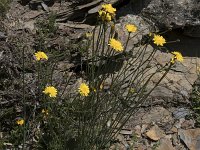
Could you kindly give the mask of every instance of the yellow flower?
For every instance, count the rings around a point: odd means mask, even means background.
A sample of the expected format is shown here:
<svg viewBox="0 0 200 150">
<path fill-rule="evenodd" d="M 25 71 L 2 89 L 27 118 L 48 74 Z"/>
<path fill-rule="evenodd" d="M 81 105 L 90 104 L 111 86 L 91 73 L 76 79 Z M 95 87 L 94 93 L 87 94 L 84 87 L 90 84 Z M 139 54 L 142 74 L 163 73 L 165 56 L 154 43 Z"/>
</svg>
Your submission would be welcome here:
<svg viewBox="0 0 200 150">
<path fill-rule="evenodd" d="M 173 56 L 170 61 L 171 64 L 174 64 L 175 62 L 175 60 Z"/>
<path fill-rule="evenodd" d="M 197 67 L 197 72 L 200 72 L 200 67 Z"/>
<path fill-rule="evenodd" d="M 24 119 L 19 119 L 15 122 L 19 125 L 22 126 L 24 123 L 25 122 Z"/>
<path fill-rule="evenodd" d="M 102 90 L 104 86 L 104 82 L 103 81 L 100 85 L 100 90 Z"/>
<path fill-rule="evenodd" d="M 108 21 L 108 22 L 112 20 L 112 18 L 111 14 L 108 13 L 102 10 L 100 10 L 98 11 L 99 15 L 99 16 L 102 20 L 103 21 Z"/>
<path fill-rule="evenodd" d="M 130 32 L 136 32 L 137 31 L 137 27 L 136 26 L 131 24 L 127 24 L 126 27 L 127 31 Z"/>
<path fill-rule="evenodd" d="M 44 90 L 43 93 L 47 94 L 48 95 L 50 96 L 48 97 L 56 97 L 57 93 L 57 89 L 55 87 L 51 86 L 47 86 Z"/>
<path fill-rule="evenodd" d="M 183 57 L 181 53 L 176 51 L 175 51 L 171 53 L 175 56 L 171 59 L 174 61 L 175 60 L 182 62 L 183 61 Z"/>
<path fill-rule="evenodd" d="M 44 59 L 48 60 L 48 56 L 43 52 L 39 51 L 37 52 L 36 52 L 34 56 L 35 56 L 36 60 L 39 61 L 43 59 Z"/>
<path fill-rule="evenodd" d="M 123 47 L 120 41 L 117 40 L 113 38 L 112 37 L 109 41 L 109 44 L 107 45 L 109 45 L 114 49 L 117 51 L 123 51 Z"/>
<path fill-rule="evenodd" d="M 164 43 L 165 45 L 166 41 L 163 37 L 163 36 L 158 35 L 154 35 L 153 42 L 154 40 L 154 44 L 158 45 L 157 46 L 161 45 L 159 46 L 163 46 Z"/>
<path fill-rule="evenodd" d="M 92 33 L 90 32 L 86 32 L 85 34 L 86 38 L 88 38 L 92 36 Z"/>
<path fill-rule="evenodd" d="M 107 13 L 105 17 L 105 21 L 109 21 L 108 22 L 112 20 L 112 16 L 111 15 Z"/>
<path fill-rule="evenodd" d="M 82 96 L 88 96 L 88 95 L 90 91 L 88 85 L 84 83 L 81 83 L 81 84 L 79 88 L 79 92 L 81 95 Z"/>
<path fill-rule="evenodd" d="M 152 31 L 151 33 L 150 31 L 148 35 L 151 37 L 153 35 Z"/>
<path fill-rule="evenodd" d="M 116 10 L 117 9 L 113 8 L 111 4 L 104 4 L 103 3 L 102 8 L 106 13 L 115 14 Z"/>
<path fill-rule="evenodd" d="M 133 93 L 135 93 L 135 89 L 134 88 L 130 88 L 130 92 Z"/>
<path fill-rule="evenodd" d="M 42 113 L 46 115 L 50 114 L 48 113 L 48 109 L 42 109 Z"/>
</svg>

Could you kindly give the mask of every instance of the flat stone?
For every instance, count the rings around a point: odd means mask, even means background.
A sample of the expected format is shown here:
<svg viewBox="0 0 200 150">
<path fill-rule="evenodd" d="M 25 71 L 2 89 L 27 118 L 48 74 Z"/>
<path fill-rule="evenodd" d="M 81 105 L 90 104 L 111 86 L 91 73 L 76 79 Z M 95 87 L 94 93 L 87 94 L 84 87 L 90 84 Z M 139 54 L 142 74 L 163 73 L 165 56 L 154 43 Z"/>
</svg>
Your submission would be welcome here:
<svg viewBox="0 0 200 150">
<path fill-rule="evenodd" d="M 188 109 L 184 108 L 177 108 L 173 113 L 173 115 L 175 118 L 176 119 L 186 118 L 184 117 L 190 114 L 190 111 Z"/>
<path fill-rule="evenodd" d="M 141 137 L 141 127 L 138 125 L 134 127 L 134 135 L 135 133 L 137 137 Z"/>
<path fill-rule="evenodd" d="M 146 130 L 148 126 L 148 124 L 143 124 L 141 128 L 141 133 L 144 133 Z"/>
<path fill-rule="evenodd" d="M 186 130 L 180 129 L 178 130 L 178 134 L 180 137 L 180 138 L 186 145 L 190 150 L 199 150 L 200 146 L 200 128 L 195 128 L 197 129 L 190 129 Z"/>
<path fill-rule="evenodd" d="M 178 120 L 174 125 L 177 129 L 180 129 L 182 124 L 185 120 L 185 118 L 182 118 Z"/>
<path fill-rule="evenodd" d="M 30 20 L 32 21 L 24 22 L 24 28 L 29 29 L 31 31 L 33 31 L 35 28 L 35 21 L 34 20 Z"/>
<path fill-rule="evenodd" d="M 194 128 L 195 121 L 192 119 L 188 120 L 186 120 L 181 124 L 181 128 L 184 129 L 189 129 Z"/>
<path fill-rule="evenodd" d="M 146 131 L 146 136 L 152 140 L 157 141 L 163 137 L 165 136 L 164 131 L 160 129 L 156 124 L 155 126 L 153 126 L 147 133 Z"/>
<path fill-rule="evenodd" d="M 155 149 L 158 150 L 175 150 L 175 149 L 172 145 L 172 143 L 169 139 L 165 138 L 160 140 L 160 145 Z"/>
<path fill-rule="evenodd" d="M 154 122 L 160 122 L 164 123 L 169 122 L 172 120 L 171 113 L 172 112 L 170 112 L 164 108 L 162 107 L 154 107 L 152 110 L 142 117 L 142 123 L 147 124 Z"/>
<path fill-rule="evenodd" d="M 172 127 L 171 130 L 173 133 L 177 133 L 178 131 L 179 130 L 175 127 Z"/>
<path fill-rule="evenodd" d="M 133 132 L 131 130 L 125 129 L 127 130 L 123 129 L 120 131 L 120 134 L 125 135 L 132 135 Z"/>
</svg>

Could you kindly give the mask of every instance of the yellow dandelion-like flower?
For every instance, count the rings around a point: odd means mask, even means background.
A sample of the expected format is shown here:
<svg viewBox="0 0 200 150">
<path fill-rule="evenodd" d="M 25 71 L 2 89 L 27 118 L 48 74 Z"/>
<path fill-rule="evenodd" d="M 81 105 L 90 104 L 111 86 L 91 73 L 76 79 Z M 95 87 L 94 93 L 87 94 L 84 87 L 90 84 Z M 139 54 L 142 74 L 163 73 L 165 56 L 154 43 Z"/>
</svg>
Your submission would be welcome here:
<svg viewBox="0 0 200 150">
<path fill-rule="evenodd" d="M 48 109 L 42 109 L 42 113 L 45 115 L 48 115 L 49 114 Z"/>
<path fill-rule="evenodd" d="M 183 57 L 181 53 L 179 52 L 175 51 L 171 53 L 175 56 L 173 57 L 175 61 L 176 60 L 182 62 L 183 61 Z"/>
<path fill-rule="evenodd" d="M 25 122 L 24 119 L 19 119 L 15 122 L 19 125 L 22 126 L 24 123 Z"/>
<path fill-rule="evenodd" d="M 170 61 L 171 64 L 174 64 L 175 62 L 175 58 L 173 56 Z"/>
<path fill-rule="evenodd" d="M 117 9 L 113 8 L 111 4 L 104 4 L 103 3 L 102 8 L 105 12 L 112 14 L 115 14 L 116 10 Z"/>
<path fill-rule="evenodd" d="M 132 33 L 137 31 L 137 27 L 135 25 L 131 24 L 127 24 L 126 27 L 127 31 L 131 33 L 132 31 Z"/>
<path fill-rule="evenodd" d="M 135 89 L 134 88 L 130 88 L 130 92 L 133 93 L 135 93 Z"/>
<path fill-rule="evenodd" d="M 161 45 L 159 46 L 163 46 L 164 43 L 165 45 L 166 41 L 163 37 L 163 36 L 158 35 L 154 35 L 153 42 L 154 40 L 154 44 L 158 45 L 157 46 Z"/>
<path fill-rule="evenodd" d="M 114 49 L 117 51 L 123 51 L 123 47 L 121 42 L 113 38 L 112 38 L 109 40 L 109 44 L 107 45 L 109 45 Z"/>
<path fill-rule="evenodd" d="M 44 59 L 48 60 L 48 56 L 43 52 L 41 51 L 39 51 L 34 54 L 36 55 L 34 55 L 37 61 L 44 60 Z"/>
<path fill-rule="evenodd" d="M 197 69 L 197 72 L 200 72 L 200 67 L 198 65 Z"/>
<path fill-rule="evenodd" d="M 112 16 L 111 15 L 107 13 L 105 16 L 105 21 L 109 21 L 108 22 L 112 20 Z"/>
<path fill-rule="evenodd" d="M 88 96 L 90 91 L 88 85 L 84 83 L 81 83 L 80 87 L 79 88 L 79 92 L 81 95 L 82 96 Z"/>
<path fill-rule="evenodd" d="M 151 37 L 153 35 L 152 31 L 151 33 L 150 31 L 148 35 Z"/>
<path fill-rule="evenodd" d="M 103 81 L 100 85 L 100 90 L 102 90 L 104 86 L 104 85 Z"/>
<path fill-rule="evenodd" d="M 107 13 L 105 11 L 101 10 L 99 10 L 98 13 L 100 17 L 105 13 Z"/>
<path fill-rule="evenodd" d="M 86 38 L 88 38 L 92 37 L 92 33 L 90 32 L 86 32 L 85 34 Z"/>
<path fill-rule="evenodd" d="M 49 95 L 49 97 L 56 97 L 57 93 L 57 89 L 55 87 L 51 86 L 47 86 L 44 90 L 43 93 Z"/>
<path fill-rule="evenodd" d="M 108 21 L 108 22 L 112 20 L 112 18 L 111 14 L 108 13 L 102 10 L 100 10 L 99 12 L 98 10 L 99 16 L 102 20 L 103 21 Z"/>
</svg>

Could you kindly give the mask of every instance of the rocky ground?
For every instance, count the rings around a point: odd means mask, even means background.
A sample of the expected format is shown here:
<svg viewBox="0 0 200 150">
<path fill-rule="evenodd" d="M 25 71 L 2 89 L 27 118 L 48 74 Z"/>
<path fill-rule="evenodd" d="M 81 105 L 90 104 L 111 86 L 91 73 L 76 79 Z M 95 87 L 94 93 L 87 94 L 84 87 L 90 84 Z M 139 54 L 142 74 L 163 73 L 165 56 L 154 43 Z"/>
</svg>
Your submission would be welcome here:
<svg viewBox="0 0 200 150">
<path fill-rule="evenodd" d="M 184 56 L 184 62 L 176 65 L 151 95 L 148 101 L 142 105 L 140 110 L 132 117 L 120 133 L 110 149 L 131 150 L 135 149 L 138 150 L 198 150 L 200 149 L 200 128 L 197 128 L 196 121 L 193 116 L 192 104 L 190 100 L 190 96 L 195 82 L 198 78 L 198 66 L 200 65 L 199 52 L 195 53 L 199 50 L 200 36 L 199 32 L 200 20 L 199 9 L 200 2 L 189 0 L 175 0 L 173 1 L 167 0 L 163 2 L 159 0 L 138 1 L 134 0 L 126 2 L 118 0 L 105 1 L 111 3 L 118 8 L 117 30 L 122 41 L 127 38 L 122 27 L 127 23 L 133 23 L 138 26 L 140 32 L 132 39 L 132 43 L 137 43 L 142 37 L 151 31 L 160 30 L 164 31 L 170 28 L 170 32 L 166 32 L 166 41 L 172 41 L 183 38 L 178 47 L 175 42 L 174 45 L 169 42 L 166 46 L 172 51 L 182 49 Z M 42 44 L 48 49 L 53 49 L 62 54 L 59 58 L 58 70 L 65 71 L 74 65 L 73 59 L 76 54 L 77 47 L 73 47 L 83 38 L 84 33 L 93 29 L 95 23 L 94 19 L 102 2 L 101 0 L 93 1 L 72 1 L 63 1 L 52 3 L 44 3 L 31 1 L 11 2 L 10 8 L 5 17 L 1 19 L 0 40 L 0 93 L 1 97 L 0 102 L 0 118 L 1 122 L 0 127 L 0 141 L 3 141 L 9 128 L 16 116 L 16 113 L 21 113 L 21 102 L 20 100 L 21 94 L 18 90 L 22 88 L 21 81 L 22 68 L 21 67 L 22 47 L 26 44 L 25 54 L 26 62 L 26 83 L 35 86 L 33 81 L 35 68 L 32 64 L 32 60 L 35 49 L 40 49 L 42 37 L 38 32 L 41 28 L 41 24 L 45 25 L 45 20 L 51 20 L 47 17 L 52 16 L 52 20 L 56 22 L 55 27 L 50 25 L 52 34 L 42 35 L 46 37 Z M 167 52 L 158 51 L 154 60 L 163 65 L 170 59 L 171 55 Z M 154 77 L 149 86 L 153 86 L 156 82 L 158 78 Z M 30 91 L 28 87 L 27 89 L 32 94 L 27 97 L 30 99 L 35 96 L 34 91 Z M 153 47 L 149 44 L 148 51 L 152 51 Z M 9 143 L 4 142 L 3 144 L 9 147 Z M 52 12 L 57 13 L 56 17 Z M 191 49 L 196 49 L 193 53 Z M 44 30 L 46 26 L 42 26 Z"/>
</svg>

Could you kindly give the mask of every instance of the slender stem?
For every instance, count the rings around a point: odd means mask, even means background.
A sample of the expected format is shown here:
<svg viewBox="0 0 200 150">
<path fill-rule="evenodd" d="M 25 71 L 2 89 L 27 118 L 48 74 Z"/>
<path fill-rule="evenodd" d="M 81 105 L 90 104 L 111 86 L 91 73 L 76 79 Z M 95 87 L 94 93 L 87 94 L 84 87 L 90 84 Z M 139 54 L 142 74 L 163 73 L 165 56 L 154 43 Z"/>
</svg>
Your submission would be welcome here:
<svg viewBox="0 0 200 150">
<path fill-rule="evenodd" d="M 24 46 L 22 53 L 22 59 L 23 57 L 22 61 L 22 65 L 23 71 L 22 80 L 23 92 L 22 94 L 23 98 L 22 96 L 23 102 L 23 119 L 26 120 L 26 111 L 25 96 L 25 48 Z M 26 124 L 27 124 L 25 120 L 25 123 L 23 125 L 23 145 L 22 149 L 25 150 L 25 146 L 26 134 Z"/>
<path fill-rule="evenodd" d="M 130 38 L 130 33 L 129 31 L 128 36 L 124 49 L 125 52 Z"/>
</svg>

